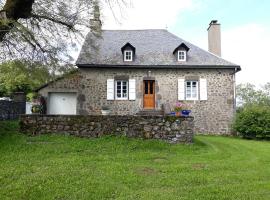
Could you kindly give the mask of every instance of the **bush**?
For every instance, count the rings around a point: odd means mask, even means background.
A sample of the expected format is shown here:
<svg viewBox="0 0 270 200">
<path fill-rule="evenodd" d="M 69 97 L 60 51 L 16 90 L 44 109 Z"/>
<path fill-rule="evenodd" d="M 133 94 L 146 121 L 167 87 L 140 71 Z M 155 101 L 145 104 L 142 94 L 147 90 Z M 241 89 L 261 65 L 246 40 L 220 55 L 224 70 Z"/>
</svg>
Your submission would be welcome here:
<svg viewBox="0 0 270 200">
<path fill-rule="evenodd" d="M 264 138 L 262 139 L 270 138 L 270 107 L 268 106 L 256 105 L 246 105 L 236 113 L 236 117 L 233 125 L 233 129 L 238 133 L 242 135 L 245 138 Z"/>
</svg>

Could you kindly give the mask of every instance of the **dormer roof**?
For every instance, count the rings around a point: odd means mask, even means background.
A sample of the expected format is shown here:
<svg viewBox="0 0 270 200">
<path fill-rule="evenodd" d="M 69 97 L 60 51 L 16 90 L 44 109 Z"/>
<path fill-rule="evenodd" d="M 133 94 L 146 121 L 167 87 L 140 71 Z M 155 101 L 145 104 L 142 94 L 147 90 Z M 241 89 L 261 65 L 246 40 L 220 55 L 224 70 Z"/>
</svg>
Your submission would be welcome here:
<svg viewBox="0 0 270 200">
<path fill-rule="evenodd" d="M 136 48 L 128 42 L 122 47 L 121 46 L 121 50 L 123 54 L 124 50 L 132 50 L 135 54 Z"/>
<path fill-rule="evenodd" d="M 181 43 L 178 47 L 177 46 L 173 52 L 173 54 L 179 50 L 184 50 L 188 52 L 190 48 L 184 43 Z"/>
</svg>

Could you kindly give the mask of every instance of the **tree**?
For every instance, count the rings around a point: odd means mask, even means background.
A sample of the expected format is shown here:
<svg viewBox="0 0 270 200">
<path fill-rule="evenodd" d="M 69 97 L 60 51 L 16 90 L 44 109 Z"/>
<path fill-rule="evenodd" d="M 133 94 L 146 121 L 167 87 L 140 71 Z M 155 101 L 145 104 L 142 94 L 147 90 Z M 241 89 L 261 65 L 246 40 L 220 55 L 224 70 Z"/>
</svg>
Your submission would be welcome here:
<svg viewBox="0 0 270 200">
<path fill-rule="evenodd" d="M 240 105 L 253 104 L 265 105 L 269 105 L 270 107 L 270 83 L 265 84 L 262 88 L 263 89 L 256 89 L 255 85 L 253 85 L 249 83 L 245 84 L 241 84 L 237 85 L 236 90 L 237 95 L 237 99 Z"/>
<path fill-rule="evenodd" d="M 50 73 L 47 67 L 38 63 L 31 63 L 14 60 L 16 61 L 7 62 L 0 65 L 0 96 L 7 95 L 9 95 L 14 92 L 21 91 L 28 93 L 35 89 L 43 84 L 48 82 L 54 78 Z"/>
<path fill-rule="evenodd" d="M 37 61 L 45 63 L 49 63 L 53 66 L 69 63 L 74 59 L 68 54 L 72 50 L 76 50 L 78 43 L 82 42 L 86 32 L 89 29 L 97 35 L 101 29 L 100 12 L 100 4 L 111 5 L 116 3 L 123 6 L 123 0 L 5 0 L 0 2 L 0 60 L 7 60 L 11 58 L 22 59 L 28 59 L 28 61 Z"/>
</svg>

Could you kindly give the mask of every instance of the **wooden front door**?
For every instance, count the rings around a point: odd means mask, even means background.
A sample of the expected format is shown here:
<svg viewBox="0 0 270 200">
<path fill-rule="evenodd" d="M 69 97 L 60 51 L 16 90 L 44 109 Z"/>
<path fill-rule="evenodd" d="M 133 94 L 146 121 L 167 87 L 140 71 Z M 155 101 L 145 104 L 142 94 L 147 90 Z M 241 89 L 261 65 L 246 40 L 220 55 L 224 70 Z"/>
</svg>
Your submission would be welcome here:
<svg viewBox="0 0 270 200">
<path fill-rule="evenodd" d="M 144 83 L 144 109 L 154 109 L 155 107 L 155 81 L 153 80 L 145 80 Z"/>
</svg>

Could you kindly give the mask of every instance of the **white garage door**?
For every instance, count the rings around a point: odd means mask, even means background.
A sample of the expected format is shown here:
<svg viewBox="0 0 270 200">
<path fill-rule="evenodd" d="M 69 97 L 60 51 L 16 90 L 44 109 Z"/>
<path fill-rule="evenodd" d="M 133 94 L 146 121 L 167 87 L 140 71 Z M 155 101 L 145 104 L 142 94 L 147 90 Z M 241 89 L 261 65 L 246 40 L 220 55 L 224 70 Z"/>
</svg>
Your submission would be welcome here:
<svg viewBox="0 0 270 200">
<path fill-rule="evenodd" d="M 49 93 L 49 99 L 48 114 L 66 114 L 75 115 L 76 113 L 76 102 L 77 104 L 76 95 L 77 97 L 76 93 Z"/>
</svg>

